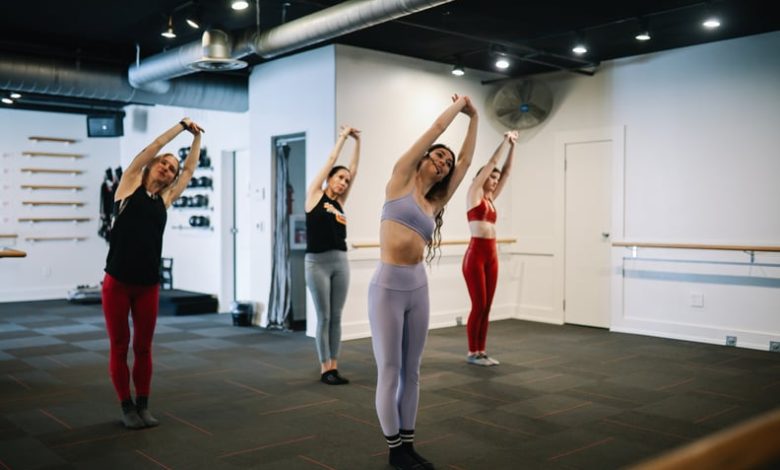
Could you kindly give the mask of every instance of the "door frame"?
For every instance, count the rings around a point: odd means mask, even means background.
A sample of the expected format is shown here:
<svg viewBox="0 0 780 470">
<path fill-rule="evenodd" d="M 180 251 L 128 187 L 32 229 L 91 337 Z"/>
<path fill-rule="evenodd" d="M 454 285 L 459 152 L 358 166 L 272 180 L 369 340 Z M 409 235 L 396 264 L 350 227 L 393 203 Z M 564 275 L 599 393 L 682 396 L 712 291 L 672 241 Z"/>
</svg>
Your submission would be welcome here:
<svg viewBox="0 0 780 470">
<path fill-rule="evenodd" d="M 554 196 L 553 207 L 555 215 L 554 230 L 555 255 L 554 266 L 553 306 L 563 324 L 565 320 L 564 300 L 565 296 L 565 191 L 566 187 L 565 166 L 566 146 L 570 144 L 606 141 L 612 141 L 612 151 L 611 223 L 610 233 L 612 242 L 621 241 L 625 238 L 625 131 L 625 126 L 608 127 L 556 132 L 555 137 L 554 162 Z M 618 300 L 616 296 L 615 273 L 612 274 L 610 302 L 611 310 L 609 314 L 610 326 L 614 324 L 614 316 L 622 311 L 622 295 Z M 611 263 L 614 267 L 615 250 L 614 248 Z"/>
</svg>

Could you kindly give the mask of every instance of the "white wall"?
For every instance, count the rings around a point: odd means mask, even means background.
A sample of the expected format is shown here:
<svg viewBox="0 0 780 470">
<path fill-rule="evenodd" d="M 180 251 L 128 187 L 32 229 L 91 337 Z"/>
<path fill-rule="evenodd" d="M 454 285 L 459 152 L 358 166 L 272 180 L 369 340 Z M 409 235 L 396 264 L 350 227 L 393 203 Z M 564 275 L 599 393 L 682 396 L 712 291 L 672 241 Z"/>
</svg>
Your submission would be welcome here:
<svg viewBox="0 0 780 470">
<path fill-rule="evenodd" d="M 125 135 L 121 140 L 122 165 L 126 167 L 139 152 L 160 134 L 177 123 L 185 116 L 200 124 L 206 131 L 202 138 L 202 147 L 206 148 L 212 163 L 212 169 L 197 169 L 194 177 L 208 176 L 214 180 L 214 190 L 192 188 L 185 190 L 185 195 L 203 194 L 209 196 L 209 203 L 215 210 L 211 211 L 192 208 L 169 208 L 162 256 L 174 258 L 173 283 L 175 288 L 217 295 L 220 301 L 220 311 L 226 311 L 232 294 L 232 287 L 222 286 L 220 281 L 222 274 L 222 244 L 226 242 L 227 231 L 219 229 L 230 222 L 228 212 L 221 210 L 224 203 L 221 188 L 225 178 L 231 178 L 231 175 L 223 175 L 221 161 L 223 152 L 247 149 L 249 145 L 249 113 L 236 113 L 207 110 L 197 110 L 166 106 L 143 107 L 130 105 L 126 108 Z M 178 157 L 178 150 L 182 147 L 190 147 L 192 140 L 192 134 L 183 132 L 162 149 L 161 153 L 171 152 Z M 188 220 L 193 215 L 206 215 L 210 217 L 213 230 L 198 228 L 178 228 L 188 226 Z M 146 127 L 135 124 L 145 120 Z"/>
<path fill-rule="evenodd" d="M 252 300 L 263 305 L 262 325 L 266 322 L 265 316 L 271 282 L 272 187 L 272 137 L 302 133 L 306 134 L 307 182 L 320 168 L 332 147 L 337 133 L 334 117 L 335 62 L 334 47 L 329 46 L 258 65 L 252 71 L 249 88 L 250 110 L 250 144 L 252 156 L 251 170 L 253 183 L 252 192 L 252 247 L 251 258 Z M 307 327 L 314 328 L 313 304 L 309 300 L 307 308 Z"/>
<path fill-rule="evenodd" d="M 102 279 L 107 246 L 105 241 L 97 235 L 99 216 L 99 190 L 106 168 L 119 166 L 120 138 L 86 138 L 86 117 L 81 115 L 5 109 L 0 109 L 0 143 L 0 234 L 17 234 L 18 238 L 0 238 L 0 246 L 8 246 L 27 252 L 27 258 L 0 258 L 0 301 L 14 301 L 64 298 L 68 290 L 82 284 L 97 285 Z M 63 222 L 30 223 L 17 221 L 21 217 L 90 217 L 90 221 L 81 223 Z M 19 186 L 23 184 L 77 185 L 85 188 L 80 191 L 23 190 Z M 82 159 L 21 156 L 24 151 L 84 154 Z M 21 204 L 25 201 L 84 201 L 83 207 L 61 206 L 31 206 Z M 75 169 L 84 171 L 77 175 L 20 172 L 21 168 Z M 29 141 L 28 136 L 45 136 L 77 139 L 75 144 Z M 85 237 L 84 241 L 50 241 L 28 242 L 25 237 Z"/>
<path fill-rule="evenodd" d="M 607 63 L 591 78 L 558 73 L 541 78 L 552 86 L 556 99 L 554 111 L 544 124 L 525 133 L 527 138 L 519 147 L 518 177 L 513 180 L 513 231 L 520 240 L 516 249 L 529 282 L 536 282 L 537 301 L 521 298 L 517 313 L 537 310 L 549 321 L 563 322 L 564 314 L 556 299 L 562 295 L 557 264 L 563 254 L 556 243 L 563 215 L 553 202 L 561 196 L 563 176 L 555 162 L 556 139 L 565 133 L 604 128 L 623 128 L 625 143 L 622 153 L 624 194 L 616 193 L 612 204 L 623 206 L 624 227 L 612 234 L 616 240 L 658 242 L 780 245 L 780 161 L 777 157 L 780 96 L 780 59 L 775 51 L 780 44 L 780 32 L 674 50 Z M 724 344 L 726 334 L 739 336 L 738 345 L 763 349 L 780 335 L 780 288 L 754 286 L 756 276 L 777 279 L 777 271 L 770 266 L 726 265 L 717 262 L 749 262 L 747 254 L 723 252 L 640 250 L 641 257 L 695 260 L 691 263 L 632 263 L 624 267 L 623 257 L 631 252 L 614 248 L 615 274 L 613 289 L 612 330 Z M 704 294 L 704 308 L 690 306 L 690 293 Z M 777 254 L 759 256 L 756 260 L 777 264 L 780 260 Z M 624 268 L 642 271 L 624 279 L 620 274 Z M 732 277 L 709 279 L 701 274 Z M 660 273 L 673 273 L 659 280 Z"/>
</svg>

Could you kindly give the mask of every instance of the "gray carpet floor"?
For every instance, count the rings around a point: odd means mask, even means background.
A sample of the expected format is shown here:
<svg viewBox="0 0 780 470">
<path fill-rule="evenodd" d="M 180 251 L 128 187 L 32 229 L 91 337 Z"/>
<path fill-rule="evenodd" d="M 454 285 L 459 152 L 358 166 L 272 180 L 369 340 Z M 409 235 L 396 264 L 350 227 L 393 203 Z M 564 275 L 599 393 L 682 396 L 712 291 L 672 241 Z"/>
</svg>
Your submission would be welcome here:
<svg viewBox="0 0 780 470">
<path fill-rule="evenodd" d="M 388 469 L 386 448 L 374 409 L 375 370 L 370 339 L 343 342 L 340 371 L 353 382 L 345 386 L 322 385 L 313 340 L 298 332 L 280 332 L 251 327 L 233 327 L 231 315 L 160 316 L 155 336 L 153 389 L 150 408 L 162 423 L 160 427 L 131 432 L 120 426 L 118 405 L 107 373 L 108 345 L 100 306 L 74 306 L 63 301 L 0 304 L 0 469 L 353 469 Z M 617 333 L 598 329 L 508 320 L 490 323 L 489 350 L 502 364 L 486 369 L 465 363 L 465 327 L 431 330 L 423 359 L 421 400 L 417 424 L 417 449 L 440 469 L 461 470 L 498 469 L 607 469 L 626 467 L 780 406 L 780 354 Z"/>
</svg>

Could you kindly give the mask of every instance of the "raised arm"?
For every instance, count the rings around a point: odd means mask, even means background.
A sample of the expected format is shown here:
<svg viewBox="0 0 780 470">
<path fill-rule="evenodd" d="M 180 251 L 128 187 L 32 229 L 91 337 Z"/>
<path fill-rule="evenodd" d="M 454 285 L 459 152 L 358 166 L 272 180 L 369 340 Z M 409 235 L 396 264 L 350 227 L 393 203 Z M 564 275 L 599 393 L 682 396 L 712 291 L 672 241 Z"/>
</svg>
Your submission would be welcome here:
<svg viewBox="0 0 780 470">
<path fill-rule="evenodd" d="M 193 134 L 193 141 L 190 147 L 190 151 L 183 164 L 183 167 L 178 177 L 175 181 L 173 185 L 164 192 L 163 196 L 166 207 L 169 207 L 182 193 L 188 185 L 198 165 L 200 156 L 202 128 L 187 118 L 181 121 L 187 125 L 187 130 Z"/>
<path fill-rule="evenodd" d="M 498 197 L 509 178 L 513 160 L 516 142 L 518 135 L 518 131 L 507 131 L 504 136 L 504 141 L 502 141 L 502 147 L 504 143 L 508 143 L 509 146 L 506 158 L 501 170 L 501 174 L 493 196 L 494 201 Z"/>
<path fill-rule="evenodd" d="M 452 104 L 442 112 L 432 124 L 402 156 L 395 163 L 391 177 L 386 187 L 386 196 L 391 197 L 398 194 L 408 186 L 417 169 L 417 165 L 425 155 L 427 151 L 447 128 L 468 103 L 468 98 L 454 95 Z"/>
<path fill-rule="evenodd" d="M 343 206 L 355 182 L 358 169 L 360 154 L 360 147 L 361 143 L 360 136 L 360 131 L 350 127 L 351 130 L 349 134 L 355 141 L 352 155 L 348 167 L 351 178 L 350 183 L 341 198 L 340 202 Z"/>
<path fill-rule="evenodd" d="M 514 146 L 513 142 L 510 138 L 510 132 L 506 132 L 502 140 L 490 158 L 480 170 L 473 180 L 468 189 L 467 204 L 467 210 L 475 206 L 480 202 L 484 195 L 484 184 L 490 177 L 494 169 L 498 167 L 498 162 L 504 149 L 508 145 Z M 494 200 L 496 198 L 498 191 L 496 190 L 493 195 Z M 512 151 L 512 147 L 510 147 L 510 154 Z"/>
<path fill-rule="evenodd" d="M 124 170 L 115 194 L 115 202 L 124 199 L 133 193 L 138 186 L 140 185 L 143 173 L 143 169 L 150 163 L 164 146 L 185 130 L 186 122 L 191 122 L 186 118 L 161 134 L 150 144 L 142 150 Z"/>
<path fill-rule="evenodd" d="M 448 202 L 463 179 L 472 161 L 476 143 L 476 137 L 478 125 L 478 113 L 468 97 L 464 97 L 466 101 L 466 104 L 461 111 L 468 116 L 470 120 L 466 135 L 460 149 L 455 166 L 452 170 L 452 176 L 447 187 L 447 192 L 438 203 L 442 207 Z"/>
<path fill-rule="evenodd" d="M 326 182 L 329 173 L 335 164 L 347 139 L 351 134 L 360 132 L 348 126 L 342 126 L 335 144 L 328 157 L 324 166 L 319 171 L 312 180 L 307 189 L 305 205 L 305 212 L 310 212 L 316 205 L 323 193 L 322 185 Z"/>
</svg>

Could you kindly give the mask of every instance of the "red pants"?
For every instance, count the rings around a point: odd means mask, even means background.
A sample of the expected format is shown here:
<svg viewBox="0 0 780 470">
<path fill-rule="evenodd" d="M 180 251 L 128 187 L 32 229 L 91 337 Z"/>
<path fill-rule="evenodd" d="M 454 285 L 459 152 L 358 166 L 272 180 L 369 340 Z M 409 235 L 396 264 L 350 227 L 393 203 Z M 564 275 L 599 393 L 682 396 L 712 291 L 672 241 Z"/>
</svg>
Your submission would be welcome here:
<svg viewBox="0 0 780 470">
<path fill-rule="evenodd" d="M 462 269 L 471 300 L 472 306 L 467 325 L 469 352 L 484 351 L 488 327 L 488 319 L 497 283 L 498 267 L 498 259 L 495 239 L 479 238 L 472 237 L 463 260 Z"/>
<path fill-rule="evenodd" d="M 102 287 L 102 305 L 110 342 L 110 355 L 109 370 L 112 382 L 120 401 L 131 398 L 129 379 L 130 375 L 127 362 L 130 334 L 128 316 L 132 314 L 133 326 L 133 347 L 134 359 L 132 375 L 137 396 L 149 396 L 152 372 L 152 340 L 157 319 L 159 299 L 159 284 L 151 285 L 138 285 L 123 283 L 106 273 Z"/>
</svg>

